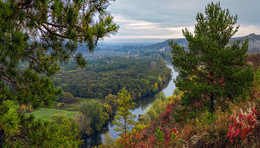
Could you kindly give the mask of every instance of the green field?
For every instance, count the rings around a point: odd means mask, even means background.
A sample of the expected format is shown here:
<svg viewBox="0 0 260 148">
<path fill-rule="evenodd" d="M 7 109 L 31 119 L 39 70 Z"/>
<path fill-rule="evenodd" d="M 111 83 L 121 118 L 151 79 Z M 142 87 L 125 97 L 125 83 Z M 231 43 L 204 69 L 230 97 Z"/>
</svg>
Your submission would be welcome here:
<svg viewBox="0 0 260 148">
<path fill-rule="evenodd" d="M 33 111 L 35 112 L 30 113 L 26 113 L 26 115 L 30 116 L 28 115 L 32 114 L 34 115 L 36 119 L 49 120 L 50 120 L 50 117 L 54 114 L 63 114 L 67 116 L 67 117 L 71 117 L 74 118 L 75 116 L 78 112 L 79 111 L 70 111 L 62 110 L 47 108 L 40 108 L 40 109 Z"/>
<path fill-rule="evenodd" d="M 78 100 L 79 101 L 71 104 L 66 104 L 64 108 L 61 109 L 63 110 L 51 108 L 41 108 L 31 113 L 27 113 L 24 115 L 30 116 L 28 115 L 32 114 L 34 115 L 36 119 L 49 120 L 50 120 L 50 117 L 54 114 L 63 114 L 67 116 L 68 117 L 72 117 L 73 119 L 78 112 L 79 114 L 79 110 L 81 103 L 87 102 L 91 100 L 95 100 L 102 101 L 101 99 L 93 98 L 77 98 Z"/>
</svg>

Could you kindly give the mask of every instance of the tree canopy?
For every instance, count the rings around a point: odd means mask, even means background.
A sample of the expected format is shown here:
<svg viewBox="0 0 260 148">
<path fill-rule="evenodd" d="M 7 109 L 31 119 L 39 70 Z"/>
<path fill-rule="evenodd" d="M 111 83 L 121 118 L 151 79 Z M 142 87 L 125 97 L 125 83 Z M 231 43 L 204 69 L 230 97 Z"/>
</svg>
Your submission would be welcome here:
<svg viewBox="0 0 260 148">
<path fill-rule="evenodd" d="M 113 22 L 113 18 L 106 10 L 110 3 L 110 0 L 93 0 L 95 1 L 81 0 L 64 1 L 62 0 L 7 0 L 5 1 L 0 1 L 0 78 L 0 111 L 1 120 L 4 118 L 8 119 L 13 113 L 18 116 L 17 113 L 8 108 L 4 107 L 8 100 L 12 100 L 17 105 L 31 105 L 36 108 L 42 105 L 50 105 L 53 101 L 57 99 L 57 95 L 61 92 L 61 89 L 57 89 L 49 77 L 55 74 L 59 69 L 58 63 L 67 63 L 71 57 L 76 61 L 78 66 L 83 67 L 86 65 L 86 61 L 83 57 L 77 50 L 79 43 L 87 43 L 87 50 L 93 51 L 99 40 L 117 32 L 119 27 Z M 13 132 L 12 136 L 21 137 L 18 133 L 22 133 L 23 128 L 22 121 L 26 119 L 19 117 L 8 121 L 19 125 L 12 124 L 16 132 Z M 8 123 L 1 123 L 0 128 L 0 146 L 5 143 L 7 134 L 10 127 L 7 128 Z M 28 65 L 24 69 L 19 68 L 20 63 Z M 27 141 L 22 141 L 27 145 Z M 34 130 L 38 130 L 35 126 Z"/>
<path fill-rule="evenodd" d="M 176 85 L 184 94 L 181 101 L 183 105 L 198 109 L 206 109 L 213 112 L 217 105 L 223 105 L 227 101 L 232 101 L 239 96 L 243 96 L 248 93 L 254 77 L 252 66 L 246 66 L 245 60 L 247 56 L 248 45 L 248 41 L 241 43 L 238 41 L 229 46 L 227 46 L 231 38 L 238 30 L 239 26 L 235 25 L 237 21 L 237 16 L 230 15 L 229 10 L 220 8 L 220 3 L 213 4 L 213 2 L 207 5 L 205 11 L 205 15 L 202 13 L 198 13 L 196 17 L 197 23 L 195 26 L 195 30 L 193 35 L 188 29 L 183 30 L 183 34 L 189 43 L 187 51 L 182 47 L 176 43 L 170 41 L 170 45 L 172 49 L 173 59 L 173 65 L 177 67 L 179 71 L 179 76 L 175 83 Z"/>
<path fill-rule="evenodd" d="M 58 62 L 67 62 L 72 56 L 79 66 L 85 66 L 86 62 L 81 53 L 77 52 L 78 43 L 82 42 L 86 42 L 88 46 L 88 50 L 92 51 L 99 40 L 108 35 L 116 33 L 119 27 L 113 21 L 113 17 L 105 11 L 109 4 L 109 0 L 103 0 L 87 1 L 83 0 L 75 1 L 47 0 L 40 1 L 38 0 L 22 0 L 16 1 L 14 0 L 0 1 L 0 37 L 0 63 L 0 81 L 1 79 L 0 91 L 2 95 L 1 100 L 11 99 L 16 100 L 21 104 L 26 104 L 31 103 L 34 107 L 38 107 L 42 102 L 48 104 L 54 100 L 60 91 L 54 87 L 53 83 L 47 77 L 43 77 L 43 75 L 51 76 L 59 70 Z M 22 62 L 26 62 L 30 64 L 24 69 L 19 69 L 18 66 Z M 96 21 L 95 17 L 99 18 Z"/>
<path fill-rule="evenodd" d="M 128 90 L 132 97 L 134 99 L 153 94 L 158 91 L 162 89 L 169 80 L 171 73 L 165 62 L 160 56 L 156 56 L 147 58 L 133 57 L 111 57 L 107 58 L 97 59 L 88 60 L 88 67 L 84 70 L 77 68 L 75 63 L 71 62 L 64 66 L 62 66 L 58 73 L 51 78 L 56 86 L 61 86 L 63 91 L 71 93 L 74 97 L 93 98 L 104 98 L 111 93 L 111 94 L 115 95 L 124 87 Z"/>
</svg>

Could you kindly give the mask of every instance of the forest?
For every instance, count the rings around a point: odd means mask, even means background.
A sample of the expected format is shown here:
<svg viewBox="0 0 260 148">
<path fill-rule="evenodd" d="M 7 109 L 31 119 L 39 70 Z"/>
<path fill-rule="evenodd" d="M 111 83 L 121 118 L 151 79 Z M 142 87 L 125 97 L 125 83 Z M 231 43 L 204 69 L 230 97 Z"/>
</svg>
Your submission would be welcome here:
<svg viewBox="0 0 260 148">
<path fill-rule="evenodd" d="M 138 98 L 150 95 L 162 89 L 164 85 L 168 82 L 171 76 L 171 70 L 166 66 L 166 62 L 158 55 L 156 55 L 149 57 L 135 57 L 131 56 L 125 57 L 111 57 L 89 60 L 88 61 L 88 65 L 86 69 L 82 69 L 78 68 L 75 62 L 71 62 L 66 65 L 62 65 L 58 73 L 52 77 L 55 86 L 61 86 L 64 92 L 70 92 L 74 97 L 91 98 L 97 98 L 104 99 L 107 95 L 111 94 L 116 95 L 122 88 L 126 88 L 130 93 L 133 98 Z"/>
</svg>

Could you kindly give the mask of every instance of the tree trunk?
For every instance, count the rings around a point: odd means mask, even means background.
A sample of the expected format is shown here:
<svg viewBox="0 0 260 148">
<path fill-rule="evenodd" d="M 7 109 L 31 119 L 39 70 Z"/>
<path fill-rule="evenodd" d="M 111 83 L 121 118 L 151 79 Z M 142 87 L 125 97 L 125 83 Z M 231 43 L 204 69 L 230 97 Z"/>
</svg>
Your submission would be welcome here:
<svg viewBox="0 0 260 148">
<path fill-rule="evenodd" d="M 125 118 L 124 125 L 124 134 L 126 134 L 126 120 Z"/>
</svg>

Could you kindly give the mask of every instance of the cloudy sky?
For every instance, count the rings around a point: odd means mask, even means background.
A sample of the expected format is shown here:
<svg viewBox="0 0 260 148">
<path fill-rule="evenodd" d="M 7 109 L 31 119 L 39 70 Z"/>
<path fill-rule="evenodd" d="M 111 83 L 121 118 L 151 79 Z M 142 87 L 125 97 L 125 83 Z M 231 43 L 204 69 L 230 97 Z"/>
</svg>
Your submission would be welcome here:
<svg viewBox="0 0 260 148">
<path fill-rule="evenodd" d="M 128 41 L 126 40 L 139 41 L 160 40 L 178 38 L 183 38 L 182 33 L 182 29 L 187 28 L 192 31 L 196 23 L 195 19 L 197 12 L 204 12 L 206 5 L 212 1 L 206 0 L 118 0 L 111 2 L 108 11 L 114 16 L 114 20 L 120 27 L 119 32 L 114 36 L 104 40 L 109 42 Z M 253 33 L 260 34 L 260 0 L 220 0 L 221 7 L 225 9 L 228 8 L 232 15 L 238 15 L 238 22 L 236 23 L 240 25 L 239 31 L 235 36 L 244 36 Z M 218 2 L 219 0 L 213 0 L 213 2 Z"/>
</svg>

